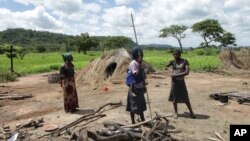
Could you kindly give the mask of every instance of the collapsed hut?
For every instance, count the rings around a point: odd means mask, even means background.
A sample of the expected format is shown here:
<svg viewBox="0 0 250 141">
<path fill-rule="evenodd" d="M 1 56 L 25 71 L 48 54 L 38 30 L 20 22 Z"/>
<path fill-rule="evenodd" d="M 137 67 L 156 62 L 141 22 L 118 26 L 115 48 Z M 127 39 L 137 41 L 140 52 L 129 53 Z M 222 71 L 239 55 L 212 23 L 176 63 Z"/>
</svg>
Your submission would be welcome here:
<svg viewBox="0 0 250 141">
<path fill-rule="evenodd" d="M 119 83 L 117 82 L 123 83 L 125 79 L 126 74 L 129 64 L 132 60 L 131 53 L 127 50 L 123 48 L 120 48 L 120 49 L 104 54 L 101 57 L 91 61 L 88 65 L 81 70 L 77 72 L 76 81 L 81 84 L 82 83 L 97 84 L 106 82 L 110 82 Z M 150 73 L 155 71 L 151 64 L 148 63 L 144 61 L 143 64 L 144 70 L 145 68 L 146 73 Z"/>
</svg>

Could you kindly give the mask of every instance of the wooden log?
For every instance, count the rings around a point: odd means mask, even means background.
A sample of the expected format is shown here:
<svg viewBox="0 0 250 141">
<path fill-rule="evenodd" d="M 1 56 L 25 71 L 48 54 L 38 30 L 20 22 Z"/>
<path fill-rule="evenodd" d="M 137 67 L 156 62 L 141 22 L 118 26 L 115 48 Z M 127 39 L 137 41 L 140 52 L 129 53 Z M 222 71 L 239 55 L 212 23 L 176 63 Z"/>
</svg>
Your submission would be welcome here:
<svg viewBox="0 0 250 141">
<path fill-rule="evenodd" d="M 88 136 L 96 141 L 112 141 L 127 140 L 132 140 L 132 137 L 130 136 L 126 133 L 117 134 L 112 136 L 104 137 L 106 136 L 100 136 L 93 132 L 89 131 L 88 132 Z"/>
<path fill-rule="evenodd" d="M 157 116 L 155 117 L 151 120 L 152 119 L 144 121 L 139 123 L 130 125 L 122 126 L 124 128 L 132 128 L 137 127 L 142 125 L 153 121 L 154 120 L 168 117 L 172 117 L 174 115 L 172 114 L 167 114 L 169 115 L 161 116 Z"/>
<path fill-rule="evenodd" d="M 77 141 L 88 141 L 88 136 L 87 129 L 81 129 L 79 132 L 79 137 L 78 135 Z"/>
<path fill-rule="evenodd" d="M 134 133 L 130 131 L 125 130 L 124 128 L 114 124 L 114 126 L 123 132 L 128 134 L 132 136 L 132 137 L 136 137 L 144 140 L 145 141 L 150 141 L 150 140 L 143 136 L 142 136 L 139 134 Z"/>
<path fill-rule="evenodd" d="M 28 95 L 16 95 L 12 96 L 12 95 L 0 97 L 0 100 L 10 99 L 13 100 L 18 100 L 26 98 L 30 98 L 33 96 L 30 94 Z"/>
<path fill-rule="evenodd" d="M 156 122 L 153 127 L 148 133 L 146 136 L 146 138 L 150 140 L 150 137 L 153 132 L 158 128 L 160 121 L 159 120 L 157 121 Z"/>
</svg>

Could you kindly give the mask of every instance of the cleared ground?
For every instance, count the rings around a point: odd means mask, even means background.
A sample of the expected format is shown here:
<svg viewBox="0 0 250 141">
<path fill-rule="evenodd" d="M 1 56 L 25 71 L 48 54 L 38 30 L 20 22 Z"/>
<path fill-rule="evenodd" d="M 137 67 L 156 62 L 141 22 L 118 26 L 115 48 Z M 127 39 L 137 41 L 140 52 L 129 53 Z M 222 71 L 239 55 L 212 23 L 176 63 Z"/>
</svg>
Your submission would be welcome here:
<svg viewBox="0 0 250 141">
<path fill-rule="evenodd" d="M 19 81 L 4 84 L 0 84 L 1 91 L 5 91 L 14 90 L 10 93 L 28 93 L 33 94 L 33 98 L 18 101 L 10 100 L 0 100 L 0 123 L 4 123 L 11 126 L 13 128 L 18 121 L 30 118 L 35 119 L 39 117 L 44 117 L 45 123 L 50 123 L 57 124 L 60 126 L 64 125 L 80 117 L 83 113 L 85 109 L 96 109 L 105 103 L 122 101 L 124 105 L 126 104 L 127 88 L 125 84 L 105 84 L 93 86 L 86 84 L 77 86 L 79 100 L 80 110 L 77 114 L 66 114 L 63 109 L 63 99 L 62 90 L 59 84 L 48 84 L 46 74 L 37 74 L 19 78 Z M 236 102 L 230 100 L 229 104 L 222 106 L 220 102 L 209 99 L 209 94 L 218 92 L 237 91 L 246 92 L 250 93 L 250 76 L 224 76 L 219 74 L 207 73 L 190 73 L 190 75 L 186 77 L 186 82 L 188 89 L 192 106 L 194 111 L 197 116 L 197 119 L 191 119 L 186 112 L 189 112 L 184 104 L 178 105 L 180 116 L 178 119 L 174 119 L 170 118 L 170 124 L 183 131 L 175 135 L 192 140 L 206 140 L 205 137 L 214 137 L 214 132 L 220 132 L 225 139 L 229 140 L 229 124 L 250 124 L 250 104 L 239 104 Z M 163 75 L 167 77 L 164 79 L 159 79 L 148 77 L 149 86 L 148 87 L 149 95 L 153 112 L 157 111 L 162 115 L 173 112 L 172 103 L 167 101 L 171 84 L 169 74 L 165 73 L 160 75 Z M 125 106 L 105 112 L 107 116 L 87 126 L 90 127 L 99 127 L 103 121 L 110 121 L 114 120 L 123 123 L 130 124 L 130 118 L 129 113 L 125 112 Z M 33 130 L 33 137 L 34 137 L 44 134 L 42 127 L 37 130 Z M 103 89 L 105 86 L 109 88 L 109 92 L 104 92 Z M 149 109 L 145 112 L 147 120 L 149 117 Z M 159 88 L 155 86 L 159 84 Z"/>
</svg>

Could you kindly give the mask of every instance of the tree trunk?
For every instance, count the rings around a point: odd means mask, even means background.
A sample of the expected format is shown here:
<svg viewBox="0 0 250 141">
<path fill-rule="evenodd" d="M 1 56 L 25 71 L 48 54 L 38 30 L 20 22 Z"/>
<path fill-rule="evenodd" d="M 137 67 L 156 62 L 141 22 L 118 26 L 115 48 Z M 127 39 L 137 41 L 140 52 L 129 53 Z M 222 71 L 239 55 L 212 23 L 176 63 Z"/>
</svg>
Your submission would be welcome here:
<svg viewBox="0 0 250 141">
<path fill-rule="evenodd" d="M 179 39 L 177 39 L 180 47 L 181 52 L 183 53 L 183 50 L 181 42 Z"/>
<path fill-rule="evenodd" d="M 206 47 L 208 47 L 208 43 L 209 44 L 205 37 L 203 37 L 205 41 L 206 45 Z"/>
<path fill-rule="evenodd" d="M 83 50 L 84 54 L 86 55 L 87 54 L 87 50 Z"/>
</svg>

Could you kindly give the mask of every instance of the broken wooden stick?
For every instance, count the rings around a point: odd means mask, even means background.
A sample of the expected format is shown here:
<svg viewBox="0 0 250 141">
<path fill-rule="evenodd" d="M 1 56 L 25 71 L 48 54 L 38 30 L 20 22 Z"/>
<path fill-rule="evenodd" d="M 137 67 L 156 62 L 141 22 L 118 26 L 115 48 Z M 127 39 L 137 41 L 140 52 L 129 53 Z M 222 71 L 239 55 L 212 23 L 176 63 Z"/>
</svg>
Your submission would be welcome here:
<svg viewBox="0 0 250 141">
<path fill-rule="evenodd" d="M 117 103 L 108 103 L 102 106 L 96 111 L 93 113 L 86 115 L 85 115 L 74 121 L 55 131 L 51 133 L 43 135 L 37 138 L 39 139 L 45 136 L 52 135 L 56 133 L 59 133 L 78 124 L 82 122 L 83 121 L 95 118 L 96 117 L 102 117 L 107 115 L 102 114 L 94 115 L 100 112 L 101 110 L 107 106 L 119 106 L 123 104 L 120 102 Z"/>
<path fill-rule="evenodd" d="M 89 137 L 95 140 L 96 141 L 118 141 L 119 139 L 122 140 L 120 139 L 125 140 L 132 140 L 132 137 L 130 136 L 126 133 L 122 133 L 111 136 L 106 136 L 108 137 L 104 136 L 101 136 L 96 134 L 96 133 L 89 131 L 87 131 L 88 135 L 88 137 Z"/>
<path fill-rule="evenodd" d="M 158 128 L 160 121 L 159 120 L 157 121 L 156 122 L 153 127 L 148 133 L 146 136 L 147 139 L 150 139 L 151 134 Z"/>
<path fill-rule="evenodd" d="M 152 119 L 144 121 L 139 123 L 130 125 L 122 126 L 124 128 L 130 128 L 137 127 L 142 125 L 153 121 L 154 120 L 163 118 L 167 117 L 171 117 L 174 115 L 172 114 L 167 114 L 169 115 L 161 116 L 157 116 L 155 117 L 151 120 Z"/>
<path fill-rule="evenodd" d="M 139 134 L 134 133 L 130 131 L 126 130 L 122 127 L 118 126 L 119 125 L 114 124 L 114 126 L 123 132 L 128 134 L 132 136 L 132 137 L 136 137 L 142 139 L 146 141 L 150 141 L 150 140 L 143 136 Z"/>
<path fill-rule="evenodd" d="M 215 134 L 220 140 L 224 141 L 226 140 L 222 137 L 220 133 L 216 132 L 214 132 Z"/>
<path fill-rule="evenodd" d="M 30 94 L 28 95 L 12 95 L 0 97 L 0 100 L 10 99 L 14 100 L 18 100 L 26 98 L 30 98 L 33 96 Z"/>
</svg>

